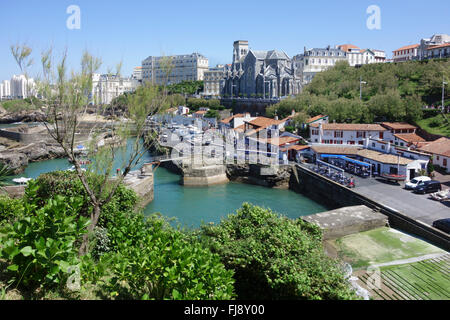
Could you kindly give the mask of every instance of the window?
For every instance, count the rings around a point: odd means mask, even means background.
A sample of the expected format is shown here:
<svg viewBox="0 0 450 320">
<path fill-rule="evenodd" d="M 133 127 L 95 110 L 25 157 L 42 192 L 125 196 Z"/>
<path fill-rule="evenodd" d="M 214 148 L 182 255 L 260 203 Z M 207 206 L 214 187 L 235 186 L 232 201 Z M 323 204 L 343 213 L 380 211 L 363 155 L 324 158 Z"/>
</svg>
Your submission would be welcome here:
<svg viewBox="0 0 450 320">
<path fill-rule="evenodd" d="M 337 138 L 343 138 L 343 131 L 335 131 L 334 133 L 334 137 Z"/>
<path fill-rule="evenodd" d="M 357 131 L 357 138 L 362 138 L 360 137 L 365 138 L 366 136 L 366 132 L 364 131 Z"/>
<path fill-rule="evenodd" d="M 379 133 L 379 138 L 382 139 L 384 138 L 384 133 L 382 132 Z"/>
<path fill-rule="evenodd" d="M 315 129 L 313 130 L 312 131 L 312 135 L 319 135 L 319 130 Z"/>
</svg>

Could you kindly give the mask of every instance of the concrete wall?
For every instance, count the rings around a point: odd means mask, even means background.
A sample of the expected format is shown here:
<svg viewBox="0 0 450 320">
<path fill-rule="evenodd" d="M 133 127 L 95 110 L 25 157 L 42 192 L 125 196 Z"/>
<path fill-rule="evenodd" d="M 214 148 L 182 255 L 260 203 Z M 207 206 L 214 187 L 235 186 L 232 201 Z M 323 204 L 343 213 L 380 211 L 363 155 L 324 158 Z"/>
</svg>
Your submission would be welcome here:
<svg viewBox="0 0 450 320">
<path fill-rule="evenodd" d="M 2 137 L 17 141 L 26 144 L 42 141 L 43 137 L 43 135 L 38 133 L 24 133 L 12 131 L 4 129 L 0 129 L 0 137 Z"/>
</svg>

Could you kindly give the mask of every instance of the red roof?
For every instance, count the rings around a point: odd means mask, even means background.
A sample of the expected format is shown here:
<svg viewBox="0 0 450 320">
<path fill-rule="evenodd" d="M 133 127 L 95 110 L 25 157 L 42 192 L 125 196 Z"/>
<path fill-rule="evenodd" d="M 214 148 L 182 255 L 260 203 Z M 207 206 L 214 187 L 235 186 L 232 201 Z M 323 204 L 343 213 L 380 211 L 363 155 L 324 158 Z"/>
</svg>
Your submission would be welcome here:
<svg viewBox="0 0 450 320">
<path fill-rule="evenodd" d="M 417 48 L 419 47 L 419 44 L 413 44 L 415 45 L 411 45 L 405 46 L 393 51 L 394 52 L 405 50 Z"/>
<path fill-rule="evenodd" d="M 308 123 L 314 122 L 324 117 L 327 117 L 324 115 L 319 115 L 314 117 L 313 117 L 307 120 L 307 124 Z"/>
<path fill-rule="evenodd" d="M 382 127 L 381 125 L 375 124 L 359 124 L 337 123 L 323 123 L 322 126 L 323 130 L 332 130 L 353 131 L 386 131 L 386 128 Z M 319 127 L 319 123 L 314 123 L 310 125 L 312 128 Z"/>
<path fill-rule="evenodd" d="M 444 137 L 441 138 L 436 140 L 418 149 L 422 151 L 429 153 L 450 157 L 450 138 Z"/>
</svg>

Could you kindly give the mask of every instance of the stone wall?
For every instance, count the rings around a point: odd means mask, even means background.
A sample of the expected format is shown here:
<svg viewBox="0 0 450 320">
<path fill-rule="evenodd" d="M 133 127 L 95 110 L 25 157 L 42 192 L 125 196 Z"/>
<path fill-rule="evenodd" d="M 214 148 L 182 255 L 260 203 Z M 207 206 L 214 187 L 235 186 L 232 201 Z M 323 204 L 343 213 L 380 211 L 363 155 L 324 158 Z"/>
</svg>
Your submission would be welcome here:
<svg viewBox="0 0 450 320">
<path fill-rule="evenodd" d="M 288 189 L 292 168 L 291 166 L 269 166 L 254 164 L 227 164 L 227 175 L 230 180 L 245 183 L 253 184 L 273 188 L 281 188 Z"/>
<path fill-rule="evenodd" d="M 226 167 L 223 165 L 212 165 L 208 166 L 197 167 L 187 166 L 183 166 L 183 175 L 182 184 L 186 186 L 206 186 L 210 185 L 226 183 L 229 181 L 226 174 Z"/>
</svg>

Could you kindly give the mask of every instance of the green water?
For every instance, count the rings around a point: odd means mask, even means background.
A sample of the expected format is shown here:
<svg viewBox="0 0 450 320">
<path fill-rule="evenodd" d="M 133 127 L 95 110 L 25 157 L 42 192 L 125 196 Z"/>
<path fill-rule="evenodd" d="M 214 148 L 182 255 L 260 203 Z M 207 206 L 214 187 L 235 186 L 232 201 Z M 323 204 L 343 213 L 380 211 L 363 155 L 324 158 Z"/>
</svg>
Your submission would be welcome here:
<svg viewBox="0 0 450 320">
<path fill-rule="evenodd" d="M 154 181 L 154 200 L 144 209 L 145 215 L 158 212 L 169 218 L 176 218 L 171 224 L 194 228 L 200 226 L 202 222 L 207 223 L 211 222 L 218 223 L 222 218 L 236 211 L 245 202 L 265 207 L 291 218 L 296 218 L 306 215 L 327 211 L 326 207 L 306 197 L 289 190 L 273 189 L 252 185 L 231 182 L 227 184 L 207 187 L 185 187 L 180 184 L 180 176 L 174 174 L 163 168 L 159 167 L 155 172 Z M 65 170 L 73 166 L 65 159 L 55 159 L 40 162 L 30 163 L 23 173 L 10 178 L 24 177 L 37 178 L 40 174 L 58 170 Z M 139 168 L 151 159 L 151 155 L 146 153 L 135 169 Z M 113 168 L 117 168 L 123 158 L 118 156 Z"/>
<path fill-rule="evenodd" d="M 244 201 L 267 208 L 291 218 L 295 218 L 320 212 L 327 211 L 326 207 L 306 197 L 289 190 L 273 189 L 254 185 L 231 182 L 226 184 L 206 187 L 185 187 L 179 184 L 180 177 L 163 168 L 158 168 L 155 173 L 154 190 L 154 196 L 155 200 L 146 207 L 144 212 L 147 214 L 159 212 L 168 217 L 175 218 L 174 224 L 189 227 L 198 227 L 203 222 L 220 222 L 221 218 L 233 213 L 241 206 Z"/>
</svg>

